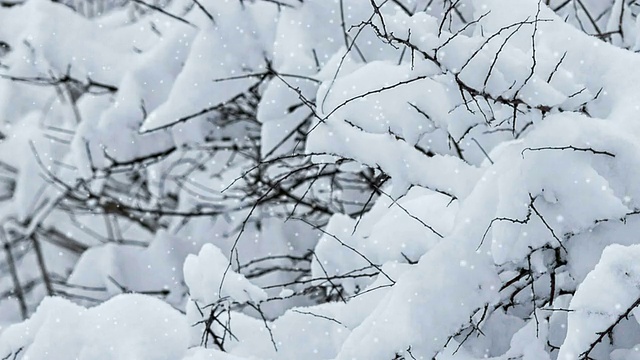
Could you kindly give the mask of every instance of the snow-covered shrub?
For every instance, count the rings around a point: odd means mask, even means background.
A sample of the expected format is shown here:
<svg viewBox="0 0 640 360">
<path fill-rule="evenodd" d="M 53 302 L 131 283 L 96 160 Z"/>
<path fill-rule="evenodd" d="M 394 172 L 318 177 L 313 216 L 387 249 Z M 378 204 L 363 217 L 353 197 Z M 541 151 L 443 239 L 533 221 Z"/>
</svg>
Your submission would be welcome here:
<svg viewBox="0 0 640 360">
<path fill-rule="evenodd" d="M 0 242 L 0 358 L 11 359 L 397 359 L 636 359 L 640 347 L 638 250 L 640 226 L 640 118 L 638 8 L 634 1 L 448 0 L 175 0 L 168 2 L 130 1 L 90 15 L 69 4 L 32 0 L 0 7 Z"/>
</svg>

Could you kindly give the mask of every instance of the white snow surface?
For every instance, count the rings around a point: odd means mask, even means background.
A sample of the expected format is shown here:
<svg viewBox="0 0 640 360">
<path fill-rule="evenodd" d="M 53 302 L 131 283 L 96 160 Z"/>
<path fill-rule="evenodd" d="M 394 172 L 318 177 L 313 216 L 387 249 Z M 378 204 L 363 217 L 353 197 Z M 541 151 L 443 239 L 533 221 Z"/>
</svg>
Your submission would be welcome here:
<svg viewBox="0 0 640 360">
<path fill-rule="evenodd" d="M 20 352 L 23 359 L 44 359 L 52 357 L 58 358 L 86 360 L 93 359 L 99 360 L 133 358 L 142 358 L 151 360 L 170 359 L 180 359 L 185 352 L 188 344 L 186 319 L 177 311 L 162 301 L 146 296 L 134 294 L 117 296 L 94 308 L 86 309 L 61 298 L 45 298 L 31 318 L 23 323 L 10 327 L 3 332 L 0 341 L 0 352 L 14 354 Z"/>
<path fill-rule="evenodd" d="M 430 6 L 427 0 L 396 2 L 350 0 L 170 2 L 162 12 L 127 7 L 91 20 L 58 3 L 30 0 L 21 5 L 0 8 L 0 37 L 12 50 L 0 56 L 0 131 L 8 136 L 0 142 L 2 170 L 16 175 L 11 197 L 0 208 L 0 241 L 22 241 L 16 255 L 41 244 L 56 286 L 77 286 L 69 300 L 48 296 L 40 283 L 27 303 L 35 309 L 22 323 L 15 298 L 0 299 L 0 359 L 289 360 L 490 359 L 640 359 L 640 244 L 637 235 L 640 230 L 640 66 L 637 10 L 619 0 L 613 1 L 596 28 L 568 7 L 554 12 L 540 0 L 463 0 L 458 14 Z M 327 212 L 314 230 L 292 216 L 285 221 L 273 215 L 295 211 L 277 197 L 272 208 L 252 207 L 247 197 L 224 198 L 237 189 L 228 184 L 252 184 L 245 172 L 252 161 L 228 149 L 259 143 L 259 157 L 271 160 L 295 152 L 312 166 L 333 166 L 346 177 L 370 171 L 387 175 L 390 181 L 371 186 L 376 196 L 365 213 L 356 204 Z M 252 121 L 261 127 L 252 135 L 243 122 L 219 126 L 223 109 L 252 90 L 262 93 Z M 41 258 L 24 256 L 19 258 L 20 280 L 39 279 Z M 77 190 L 85 213 L 72 216 L 65 211 L 63 198 Z M 118 215 L 129 210 L 126 226 L 108 216 L 87 216 L 98 204 Z M 212 138 L 231 146 L 211 155 L 196 147 Z M 323 201 L 350 193 L 321 180 Z M 263 268 L 250 262 L 263 257 L 284 272 L 257 276 Z M 118 173 L 140 158 L 149 159 L 136 169 L 139 181 Z M 468 20 L 474 25 L 456 32 L 442 15 Z M 110 205 L 108 196 L 120 183 L 127 190 L 115 196 L 129 207 Z M 80 96 L 65 81 L 69 76 L 86 89 Z M 1 277 L 0 290 L 12 291 L 14 278 Z M 205 327 L 226 340 L 217 350 Z M 586 32 L 611 31 L 609 44 Z M 52 243 L 80 238 L 60 251 Z M 173 214 L 163 218 L 151 211 L 168 207 Z M 307 195 L 299 187 L 281 198 Z M 192 211 L 199 215 L 185 222 L 183 214 Z M 280 166 L 271 175 L 283 175 L 288 167 Z M 321 296 L 333 296 L 333 302 L 321 303 Z M 603 2 L 584 1 L 600 10 Z M 141 188 L 143 201 L 131 200 Z"/>
</svg>

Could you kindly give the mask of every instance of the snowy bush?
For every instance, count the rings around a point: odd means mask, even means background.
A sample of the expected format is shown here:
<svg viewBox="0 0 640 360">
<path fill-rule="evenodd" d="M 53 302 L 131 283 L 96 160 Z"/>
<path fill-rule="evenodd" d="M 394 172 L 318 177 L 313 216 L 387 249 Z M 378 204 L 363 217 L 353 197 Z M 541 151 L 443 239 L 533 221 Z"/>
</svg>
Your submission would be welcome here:
<svg viewBox="0 0 640 360">
<path fill-rule="evenodd" d="M 366 360 L 453 359 L 640 359 L 640 181 L 640 66 L 639 7 L 634 0 L 300 0 L 31 1 L 0 1 L 0 332 L 0 359 L 222 359 L 235 360 L 284 359 Z"/>
</svg>

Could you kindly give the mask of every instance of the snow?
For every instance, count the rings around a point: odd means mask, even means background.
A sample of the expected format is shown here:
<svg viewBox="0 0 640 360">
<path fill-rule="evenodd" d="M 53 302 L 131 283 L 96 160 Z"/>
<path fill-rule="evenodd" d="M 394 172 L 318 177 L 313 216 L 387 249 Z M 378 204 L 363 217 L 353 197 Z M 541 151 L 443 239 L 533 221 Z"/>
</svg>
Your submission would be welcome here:
<svg viewBox="0 0 640 360">
<path fill-rule="evenodd" d="M 461 0 L 451 9 L 448 2 L 332 0 L 282 1 L 187 1 L 105 4 L 104 13 L 82 17 L 79 5 L 30 0 L 0 11 L 0 128 L 0 358 L 244 360 L 508 359 L 549 360 L 591 358 L 619 360 L 638 359 L 640 275 L 639 261 L 640 158 L 638 24 L 639 9 L 622 1 L 583 0 L 581 5 L 556 1 Z"/>
<path fill-rule="evenodd" d="M 202 108 L 212 108 L 233 98 L 235 94 L 243 92 L 256 82 L 254 78 L 241 76 L 247 74 L 258 73 L 265 70 L 262 55 L 267 49 L 262 42 L 268 43 L 270 36 L 264 30 L 259 28 L 259 22 L 252 19 L 259 15 L 268 18 L 273 16 L 274 7 L 259 3 L 245 6 L 238 2 L 227 1 L 207 9 L 216 15 L 217 20 L 215 25 L 210 22 L 199 31 L 188 51 L 188 56 L 165 104 L 149 114 L 140 130 L 144 132 L 169 125 L 180 119 L 199 112 Z M 196 96 L 202 92 L 207 93 L 207 97 Z M 239 18 L 242 22 L 238 23 Z"/>
<path fill-rule="evenodd" d="M 625 246 L 614 244 L 605 248 L 599 262 L 580 285 L 570 304 L 571 312 L 568 316 L 567 336 L 560 350 L 558 358 L 563 359 L 574 358 L 590 350 L 592 344 L 597 344 L 601 333 L 605 334 L 609 326 L 623 319 L 629 314 L 636 314 L 637 303 L 640 298 L 640 291 L 638 287 L 640 280 L 640 270 L 637 265 L 640 254 L 640 249 L 637 245 Z M 595 292 L 598 296 L 594 297 Z"/>
<path fill-rule="evenodd" d="M 105 295 L 109 297 L 123 292 L 123 286 L 127 291 L 146 292 L 152 292 L 167 291 L 167 295 L 162 299 L 175 306 L 183 306 L 184 300 L 180 290 L 184 291 L 182 266 L 188 254 L 198 252 L 195 246 L 165 232 L 161 231 L 148 247 L 144 248 L 140 246 L 132 245 L 125 247 L 109 244 L 94 247 L 83 253 L 68 281 L 74 284 L 81 284 L 88 287 L 101 288 L 106 288 Z"/>
<path fill-rule="evenodd" d="M 450 198 L 440 194 L 417 188 L 394 204 L 390 200 L 377 202 L 374 208 L 362 218 L 360 223 L 356 220 L 343 215 L 337 215 L 332 217 L 315 249 L 315 257 L 312 263 L 312 277 L 321 278 L 348 273 L 367 273 L 359 269 L 371 267 L 369 260 L 375 264 L 383 264 L 393 262 L 417 261 L 421 256 L 436 246 L 442 236 L 447 236 L 452 227 L 458 204 L 450 202 Z M 341 284 L 349 294 L 354 293 L 356 287 L 362 289 L 373 281 L 364 277 L 332 280 L 333 284 Z M 376 208 L 385 212 L 380 216 L 373 216 Z M 394 227 L 398 223 L 404 223 L 401 228 Z"/>
<path fill-rule="evenodd" d="M 218 360 L 254 360 L 255 358 L 244 357 L 240 357 L 234 356 L 224 352 L 212 349 L 196 348 L 190 350 L 183 360 L 205 360 L 209 359 Z"/>
<path fill-rule="evenodd" d="M 185 281 L 189 289 L 191 298 L 207 304 L 211 303 L 223 298 L 229 297 L 233 300 L 241 302 L 258 301 L 266 299 L 267 295 L 262 289 L 251 283 L 241 274 L 236 273 L 232 270 L 229 270 L 230 265 L 228 260 L 218 248 L 211 244 L 205 244 L 197 255 L 188 255 L 184 263 L 184 269 Z"/>
<path fill-rule="evenodd" d="M 447 342 L 449 336 L 455 334 L 476 311 L 496 300 L 499 281 L 491 271 L 491 265 L 485 256 L 459 248 L 452 242 L 435 248 L 421 258 L 418 266 L 404 274 L 399 278 L 393 288 L 368 317 L 347 339 L 337 360 L 348 359 L 388 359 L 398 350 L 403 351 L 410 347 L 423 356 L 435 356 Z M 462 301 L 442 301 L 446 299 L 463 299 Z M 390 331 L 395 336 L 383 336 Z M 445 281 L 457 278 L 456 282 Z M 430 274 L 426 280 L 423 274 Z M 444 262 L 440 260 L 445 258 L 450 261 Z"/>
<path fill-rule="evenodd" d="M 130 294 L 117 296 L 94 308 L 86 309 L 61 298 L 45 298 L 31 318 L 24 322 L 10 327 L 3 332 L 0 341 L 0 351 L 3 355 L 20 353 L 22 359 L 41 359 L 53 356 L 62 358 L 83 360 L 94 359 L 105 360 L 131 357 L 157 360 L 170 358 L 177 359 L 181 358 L 187 347 L 186 331 L 188 326 L 183 316 L 164 302 L 147 296 Z"/>
</svg>

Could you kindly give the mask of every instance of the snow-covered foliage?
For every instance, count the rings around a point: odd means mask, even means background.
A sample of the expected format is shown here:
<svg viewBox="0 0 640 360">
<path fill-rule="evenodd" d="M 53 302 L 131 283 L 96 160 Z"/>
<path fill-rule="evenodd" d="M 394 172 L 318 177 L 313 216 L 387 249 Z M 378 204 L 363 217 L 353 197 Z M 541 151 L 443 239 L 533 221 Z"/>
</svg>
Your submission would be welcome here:
<svg viewBox="0 0 640 360">
<path fill-rule="evenodd" d="M 222 359 L 235 360 L 584 359 L 640 359 L 640 90 L 640 5 L 628 0 L 282 0 L 65 1 L 29 0 L 22 2 L 0 1 L 0 322 L 0 359 Z"/>
</svg>

